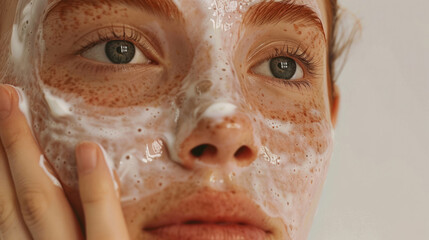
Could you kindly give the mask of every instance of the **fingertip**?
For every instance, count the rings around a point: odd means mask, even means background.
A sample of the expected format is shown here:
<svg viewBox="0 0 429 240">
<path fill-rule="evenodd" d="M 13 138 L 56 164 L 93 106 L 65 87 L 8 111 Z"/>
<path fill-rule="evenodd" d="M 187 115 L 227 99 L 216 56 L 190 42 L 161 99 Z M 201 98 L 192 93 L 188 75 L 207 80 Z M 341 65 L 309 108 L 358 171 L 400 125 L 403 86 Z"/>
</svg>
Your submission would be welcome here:
<svg viewBox="0 0 429 240">
<path fill-rule="evenodd" d="M 16 99 L 19 101 L 17 102 L 21 101 L 22 97 L 21 94 L 23 94 L 19 91 L 22 91 L 17 87 L 13 85 L 9 84 L 0 84 L 8 93 L 12 102 L 13 101 Z"/>
<path fill-rule="evenodd" d="M 96 149 L 98 146 L 98 144 L 93 142 L 87 141 L 82 141 L 78 143 L 75 148 L 76 152 L 85 151 L 85 149 L 89 149 L 91 148 Z"/>
<path fill-rule="evenodd" d="M 21 115 L 18 114 L 22 114 L 26 120 L 27 123 L 30 127 L 30 112 L 29 103 L 22 89 L 13 85 L 7 84 L 0 84 L 0 121 L 6 120 L 10 120 Z M 16 122 L 13 119 L 12 122 Z"/>
<path fill-rule="evenodd" d="M 82 142 L 76 146 L 76 162 L 79 175 L 88 174 L 94 171 L 98 164 L 100 156 L 97 144 L 90 142 Z"/>
</svg>

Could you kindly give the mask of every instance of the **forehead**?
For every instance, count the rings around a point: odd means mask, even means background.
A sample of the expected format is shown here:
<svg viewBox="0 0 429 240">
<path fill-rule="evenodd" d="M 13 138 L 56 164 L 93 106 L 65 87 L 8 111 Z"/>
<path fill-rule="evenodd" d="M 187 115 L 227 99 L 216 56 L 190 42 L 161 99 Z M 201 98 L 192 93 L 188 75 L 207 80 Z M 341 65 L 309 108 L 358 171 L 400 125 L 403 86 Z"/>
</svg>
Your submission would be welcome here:
<svg viewBox="0 0 429 240">
<path fill-rule="evenodd" d="M 278 2 L 291 4 L 299 6 L 305 6 L 315 13 L 315 14 L 322 24 L 327 37 L 328 16 L 326 10 L 329 4 L 329 0 L 238 0 L 234 1 L 228 0 L 146 0 L 38 0 L 36 5 L 41 4 L 45 5 L 46 8 L 51 8 L 60 2 L 74 6 L 78 6 L 84 4 L 106 5 L 119 4 L 127 6 L 138 6 L 153 12 L 161 12 L 169 14 L 171 16 L 182 16 L 186 19 L 206 18 L 206 20 L 212 21 L 219 21 L 219 18 L 224 17 L 232 18 L 230 15 L 235 14 L 234 19 L 240 21 L 247 11 L 254 6 L 259 6 L 269 2 Z M 30 0 L 22 0 L 19 2 L 30 2 Z M 197 9 L 199 14 L 195 14 Z"/>
</svg>

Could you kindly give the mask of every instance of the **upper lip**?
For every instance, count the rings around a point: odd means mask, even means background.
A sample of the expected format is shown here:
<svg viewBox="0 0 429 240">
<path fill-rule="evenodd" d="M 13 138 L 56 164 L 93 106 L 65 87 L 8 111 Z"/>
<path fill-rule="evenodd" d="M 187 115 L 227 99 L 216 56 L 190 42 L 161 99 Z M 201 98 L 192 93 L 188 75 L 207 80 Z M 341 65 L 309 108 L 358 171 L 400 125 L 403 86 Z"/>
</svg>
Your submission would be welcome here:
<svg viewBox="0 0 429 240">
<path fill-rule="evenodd" d="M 247 225 L 259 228 L 268 234 L 272 232 L 272 226 L 270 226 L 270 219 L 258 205 L 250 200 L 243 194 L 232 192 L 221 192 L 204 190 L 193 194 L 174 204 L 167 205 L 152 221 L 144 227 L 144 230 L 149 231 L 177 224 L 209 224 L 221 224 L 226 223 L 230 224 Z"/>
</svg>

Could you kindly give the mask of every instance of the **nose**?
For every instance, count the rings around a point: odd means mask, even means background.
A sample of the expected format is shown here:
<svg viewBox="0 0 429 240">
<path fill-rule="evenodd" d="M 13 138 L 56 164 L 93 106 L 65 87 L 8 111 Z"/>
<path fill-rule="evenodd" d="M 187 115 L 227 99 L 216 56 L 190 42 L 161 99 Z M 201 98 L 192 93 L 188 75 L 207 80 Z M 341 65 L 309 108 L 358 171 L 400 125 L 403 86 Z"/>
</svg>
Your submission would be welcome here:
<svg viewBox="0 0 429 240">
<path fill-rule="evenodd" d="M 200 161 L 209 164 L 221 165 L 233 162 L 239 166 L 246 166 L 251 164 L 257 157 L 257 149 L 254 143 L 253 130 L 251 122 L 249 118 L 243 113 L 236 111 L 229 115 L 220 117 L 202 114 L 202 116 L 191 133 L 180 145 L 179 156 L 182 162 L 185 167 L 192 168 L 196 162 Z"/>
</svg>

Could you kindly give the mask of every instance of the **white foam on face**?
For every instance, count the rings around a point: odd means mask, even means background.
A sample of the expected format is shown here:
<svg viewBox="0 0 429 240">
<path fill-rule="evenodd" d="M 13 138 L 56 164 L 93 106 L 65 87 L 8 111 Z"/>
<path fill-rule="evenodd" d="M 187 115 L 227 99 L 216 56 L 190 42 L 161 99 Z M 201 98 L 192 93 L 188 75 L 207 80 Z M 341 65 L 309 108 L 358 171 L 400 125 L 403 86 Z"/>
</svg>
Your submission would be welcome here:
<svg viewBox="0 0 429 240">
<path fill-rule="evenodd" d="M 46 168 L 46 164 L 48 164 L 45 159 L 43 155 L 40 156 L 39 165 L 51 181 L 55 186 L 62 188 L 61 184 L 57 178 Z"/>
<path fill-rule="evenodd" d="M 210 20 L 213 25 L 213 29 L 219 29 L 225 31 L 229 31 L 233 26 L 237 22 L 229 15 L 238 12 L 245 12 L 252 6 L 259 3 L 264 2 L 264 0 L 239 0 L 235 1 L 225 0 L 206 0 L 200 2 L 205 2 L 205 4 L 209 6 L 208 9 L 212 12 L 212 17 Z M 304 5 L 312 9 L 321 20 L 322 18 L 321 10 L 316 0 L 295 0 L 290 2 L 297 5 Z M 274 0 L 274 2 L 289 2 L 286 0 Z M 176 2 L 181 2 L 178 0 L 176 0 Z"/>
<path fill-rule="evenodd" d="M 19 102 L 18 107 L 25 117 L 27 121 L 28 126 L 29 126 L 31 131 L 34 137 L 34 132 L 32 128 L 31 129 L 32 118 L 31 120 L 30 108 L 28 100 L 28 98 L 21 88 L 16 86 L 8 85 L 11 86 L 16 91 L 19 98 Z"/>
<path fill-rule="evenodd" d="M 58 97 L 53 95 L 48 89 L 44 89 L 43 94 L 44 92 L 44 97 L 49 107 L 52 116 L 57 117 L 63 117 L 72 115 L 72 105 L 68 103 L 64 100 Z"/>
<path fill-rule="evenodd" d="M 11 55 L 11 59 L 15 64 L 14 66 L 18 71 L 27 70 L 30 68 L 34 59 L 32 59 L 35 53 L 35 52 L 28 50 L 33 48 L 37 38 L 37 32 L 39 28 L 39 24 L 48 5 L 48 0 L 20 0 L 17 5 L 17 10 L 14 25 L 13 23 L 12 35 L 10 43 Z"/>
<path fill-rule="evenodd" d="M 18 31 L 18 27 L 15 23 L 13 26 L 11 43 L 11 47 L 12 57 L 15 62 L 17 62 L 21 59 L 23 58 L 24 53 L 24 49 L 23 42 L 19 39 L 18 35 L 19 29 Z"/>
<path fill-rule="evenodd" d="M 227 116 L 231 116 L 234 114 L 237 107 L 233 104 L 229 103 L 219 102 L 211 105 L 206 109 L 202 115 L 202 118 L 211 118 L 216 119 L 223 118 Z"/>
<path fill-rule="evenodd" d="M 292 124 L 289 122 L 284 122 L 279 120 L 273 119 L 266 119 L 268 120 L 264 121 L 267 126 L 272 129 L 276 131 L 278 131 L 286 135 L 288 135 L 292 129 Z"/>
<path fill-rule="evenodd" d="M 90 118 L 85 110 L 75 108 L 75 104 L 82 100 L 69 101 L 59 92 L 44 86 L 38 76 L 35 76 L 37 50 L 44 54 L 42 50 L 31 48 L 37 40 L 36 34 L 44 33 L 38 23 L 49 6 L 46 0 L 33 1 L 19 0 L 17 18 L 12 30 L 11 55 L 10 60 L 16 67 L 15 72 L 22 86 L 37 82 L 41 89 L 30 89 L 26 88 L 26 92 L 20 91 L 20 107 L 30 124 L 32 120 L 30 110 L 34 117 L 40 115 L 42 111 L 29 109 L 27 97 L 32 101 L 46 100 L 45 110 L 50 114 L 40 119 L 34 118 L 34 125 L 40 126 L 45 125 L 45 129 L 36 131 L 38 138 L 45 148 L 46 156 L 56 171 L 63 174 L 59 176 L 63 183 L 77 189 L 76 167 L 74 160 L 74 146 L 83 140 L 99 142 L 116 188 L 118 184 L 113 176 L 114 169 L 118 174 L 121 187 L 121 200 L 123 204 L 132 204 L 136 201 L 160 192 L 172 184 L 180 182 L 188 182 L 191 177 L 195 177 L 195 171 L 184 169 L 180 164 L 179 154 L 181 141 L 191 133 L 201 118 L 221 119 L 236 114 L 239 106 L 246 105 L 243 95 L 235 80 L 237 77 L 232 66 L 234 44 L 238 39 L 234 32 L 235 23 L 239 23 L 245 12 L 249 7 L 262 1 L 241 0 L 243 1 L 211 0 L 198 1 L 207 17 L 204 21 L 187 23 L 201 25 L 207 30 L 200 32 L 190 32 L 190 36 L 203 37 L 202 43 L 195 47 L 195 52 L 200 53 L 211 47 L 210 58 L 212 65 L 207 66 L 206 76 L 212 83 L 210 90 L 204 93 L 195 91 L 196 79 L 199 80 L 201 68 L 192 67 L 182 84 L 182 91 L 185 95 L 185 108 L 174 105 L 151 107 L 136 107 L 124 110 L 125 116 L 118 117 L 99 115 Z M 221 191 L 226 190 L 230 183 L 239 188 L 248 190 L 248 196 L 264 210 L 269 216 L 282 218 L 293 239 L 302 239 L 301 224 L 305 210 L 311 203 L 311 196 L 323 181 L 326 172 L 327 162 L 331 155 L 333 133 L 327 122 L 313 123 L 303 126 L 254 114 L 253 131 L 259 154 L 257 159 L 249 166 L 244 168 L 233 165 L 214 171 L 208 176 L 210 186 Z M 280 149 L 270 146 L 273 133 L 279 134 L 290 140 L 289 144 L 300 146 L 306 155 L 298 164 L 293 161 L 295 153 L 293 147 Z M 328 146 L 325 152 L 319 153 L 309 145 L 308 140 L 301 132 L 302 127 L 320 129 L 320 137 Z M 306 4 L 320 13 L 316 0 L 297 0 L 294 4 Z M 175 0 L 180 10 L 189 15 L 185 1 Z M 203 58 L 195 58 L 192 65 L 198 66 Z M 312 115 L 321 116 L 320 112 L 313 110 Z M 200 117 L 198 109 L 206 109 Z M 189 27 L 189 31 L 196 28 Z"/>
</svg>

